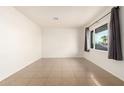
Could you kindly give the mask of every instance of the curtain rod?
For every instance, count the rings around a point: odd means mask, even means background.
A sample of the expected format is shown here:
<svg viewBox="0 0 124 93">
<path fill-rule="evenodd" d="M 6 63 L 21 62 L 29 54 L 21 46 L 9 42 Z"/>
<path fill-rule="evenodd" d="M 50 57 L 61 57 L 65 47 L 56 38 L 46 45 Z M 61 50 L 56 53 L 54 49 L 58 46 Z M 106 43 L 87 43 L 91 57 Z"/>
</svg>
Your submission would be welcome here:
<svg viewBox="0 0 124 93">
<path fill-rule="evenodd" d="M 111 13 L 112 12 L 110 12 L 106 14 L 102 17 L 96 21 L 94 22 L 89 26 L 87 27 L 90 27 L 102 19 Z"/>
<path fill-rule="evenodd" d="M 101 18 L 94 22 L 89 26 L 87 27 L 90 27 L 102 19 L 108 15 L 112 13 L 110 12 L 109 12 L 102 17 Z M 119 6 L 115 7 L 115 8 L 119 9 Z"/>
</svg>

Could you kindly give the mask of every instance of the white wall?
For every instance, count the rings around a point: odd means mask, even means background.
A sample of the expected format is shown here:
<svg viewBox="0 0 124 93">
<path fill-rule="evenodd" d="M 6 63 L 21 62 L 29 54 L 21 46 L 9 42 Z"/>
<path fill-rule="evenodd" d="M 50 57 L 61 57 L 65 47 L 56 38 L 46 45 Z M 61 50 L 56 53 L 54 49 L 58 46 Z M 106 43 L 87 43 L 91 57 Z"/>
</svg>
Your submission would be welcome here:
<svg viewBox="0 0 124 93">
<path fill-rule="evenodd" d="M 43 53 L 42 54 L 43 58 L 55 58 L 53 57 L 57 58 L 62 57 L 60 58 L 65 57 L 80 57 L 82 56 L 81 52 L 82 54 L 82 44 L 84 43 L 81 43 L 81 39 L 82 41 L 81 36 L 82 38 L 81 33 L 81 31 L 77 30 L 79 29 L 73 28 L 46 28 L 48 29 L 44 29 L 42 32 L 43 37 L 42 40 L 43 45 L 42 47 L 42 51 Z"/>
<path fill-rule="evenodd" d="M 16 8 L 10 7 L 0 7 L 0 80 L 4 79 L 5 78 L 19 70 L 31 63 L 41 58 L 41 29 L 35 24 L 22 14 L 15 9 Z"/>
<path fill-rule="evenodd" d="M 123 80 L 124 80 L 124 61 L 117 61 L 108 59 L 108 52 L 98 50 L 92 49 L 90 49 L 90 52 L 85 52 L 83 53 L 83 57 L 84 57 L 97 65 L 111 73 L 117 77 Z M 122 43 L 123 55 L 124 57 L 124 7 L 121 7 L 120 10 L 120 14 L 121 28 L 122 34 L 121 32 L 122 38 Z M 107 22 L 109 22 L 110 16 L 109 16 L 105 18 L 90 28 L 90 30 L 93 30 L 97 27 L 102 25 Z M 104 15 L 104 14 L 110 11 L 110 10 L 109 8 L 106 12 L 101 15 L 98 16 L 100 17 Z M 84 37 L 84 34 L 83 35 Z M 83 39 L 84 41 L 84 38 Z"/>
</svg>

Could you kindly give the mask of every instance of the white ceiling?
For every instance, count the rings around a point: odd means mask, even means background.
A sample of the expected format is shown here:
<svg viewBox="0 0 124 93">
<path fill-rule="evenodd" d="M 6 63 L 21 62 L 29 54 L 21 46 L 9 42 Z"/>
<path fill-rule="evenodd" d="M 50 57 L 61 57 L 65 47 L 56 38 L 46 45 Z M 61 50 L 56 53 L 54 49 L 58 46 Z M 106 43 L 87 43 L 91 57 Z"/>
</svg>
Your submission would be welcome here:
<svg viewBox="0 0 124 93">
<path fill-rule="evenodd" d="M 91 20 L 97 15 L 101 13 L 106 9 L 109 7 L 101 6 L 17 6 L 19 7 L 14 7 L 21 12 L 26 16 L 28 17 L 33 21 L 38 24 L 42 27 L 78 27 L 82 26 Z M 53 20 L 53 17 L 57 17 L 60 19 L 58 20 Z"/>
</svg>

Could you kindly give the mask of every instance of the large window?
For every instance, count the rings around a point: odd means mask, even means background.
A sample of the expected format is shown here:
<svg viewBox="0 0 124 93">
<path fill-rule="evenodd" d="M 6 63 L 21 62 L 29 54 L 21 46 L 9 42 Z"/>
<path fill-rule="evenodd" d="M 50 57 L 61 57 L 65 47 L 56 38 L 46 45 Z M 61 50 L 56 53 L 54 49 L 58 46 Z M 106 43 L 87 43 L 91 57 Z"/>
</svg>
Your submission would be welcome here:
<svg viewBox="0 0 124 93">
<path fill-rule="evenodd" d="M 106 25 L 103 25 L 95 29 L 95 49 L 107 51 L 108 49 L 108 24 L 104 24 Z"/>
</svg>

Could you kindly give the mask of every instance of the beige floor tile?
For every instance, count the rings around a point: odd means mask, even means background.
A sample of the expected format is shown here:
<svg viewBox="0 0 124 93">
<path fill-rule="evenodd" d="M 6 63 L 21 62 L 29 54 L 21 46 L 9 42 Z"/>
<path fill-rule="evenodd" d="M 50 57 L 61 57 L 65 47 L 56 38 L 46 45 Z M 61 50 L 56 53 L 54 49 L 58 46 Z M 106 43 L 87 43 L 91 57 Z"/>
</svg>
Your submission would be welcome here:
<svg viewBox="0 0 124 93">
<path fill-rule="evenodd" d="M 29 86 L 66 86 L 93 86 L 98 85 L 111 86 L 109 85 L 113 86 L 117 85 L 118 86 L 124 85 L 124 82 L 112 75 L 104 70 L 100 68 L 94 64 L 85 59 L 81 58 L 48 58 L 50 59 L 45 58 L 47 59 L 42 59 L 35 62 L 23 69 L 12 75 L 6 79 L 0 82 L 0 85 L 3 86 L 24 86 L 28 85 Z"/>
</svg>

